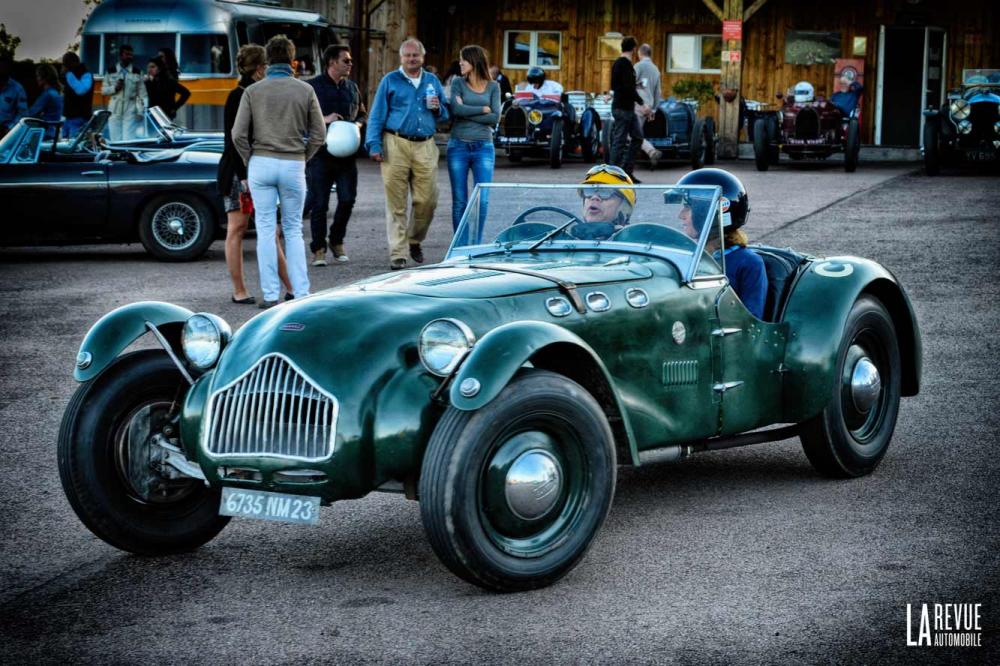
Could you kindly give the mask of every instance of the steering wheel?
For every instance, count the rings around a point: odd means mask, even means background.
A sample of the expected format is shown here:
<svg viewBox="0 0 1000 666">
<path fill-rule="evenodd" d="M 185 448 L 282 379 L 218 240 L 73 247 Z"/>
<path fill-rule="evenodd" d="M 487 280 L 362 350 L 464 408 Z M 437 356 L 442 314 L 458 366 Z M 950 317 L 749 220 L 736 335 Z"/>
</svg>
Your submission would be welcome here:
<svg viewBox="0 0 1000 666">
<path fill-rule="evenodd" d="M 657 224 L 649 223 L 630 224 L 612 235 L 609 240 L 622 242 L 643 243 L 650 243 L 654 245 L 671 247 L 682 250 L 694 251 L 697 245 L 695 241 L 682 232 L 672 228 Z"/>
<path fill-rule="evenodd" d="M 585 224 L 585 222 L 575 215 L 564 209 L 554 206 L 543 205 L 529 208 L 521 212 L 514 220 L 511 225 L 512 226 L 527 222 L 527 217 L 538 212 L 552 212 L 557 213 L 567 218 L 576 224 Z M 564 231 L 568 235 L 575 238 L 572 234 L 565 230 Z"/>
<path fill-rule="evenodd" d="M 503 243 L 523 241 L 537 240 L 543 237 L 550 232 L 557 229 L 557 225 L 544 222 L 525 222 L 523 221 L 516 226 L 513 225 L 501 231 L 494 240 L 495 243 Z"/>
</svg>

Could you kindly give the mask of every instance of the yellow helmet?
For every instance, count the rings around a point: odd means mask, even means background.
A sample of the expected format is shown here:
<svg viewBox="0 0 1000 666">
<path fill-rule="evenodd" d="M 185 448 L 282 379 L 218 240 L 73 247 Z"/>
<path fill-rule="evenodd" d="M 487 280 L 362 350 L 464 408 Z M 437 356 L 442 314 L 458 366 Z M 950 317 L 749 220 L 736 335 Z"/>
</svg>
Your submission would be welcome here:
<svg viewBox="0 0 1000 666">
<path fill-rule="evenodd" d="M 602 164 L 593 167 L 589 170 L 581 184 L 609 184 L 613 185 L 624 184 L 633 185 L 633 182 L 626 172 L 619 167 L 612 165 Z M 631 208 L 635 206 L 636 196 L 634 189 L 630 188 L 619 188 L 615 191 Z M 583 198 L 585 190 L 581 189 L 580 194 Z"/>
</svg>

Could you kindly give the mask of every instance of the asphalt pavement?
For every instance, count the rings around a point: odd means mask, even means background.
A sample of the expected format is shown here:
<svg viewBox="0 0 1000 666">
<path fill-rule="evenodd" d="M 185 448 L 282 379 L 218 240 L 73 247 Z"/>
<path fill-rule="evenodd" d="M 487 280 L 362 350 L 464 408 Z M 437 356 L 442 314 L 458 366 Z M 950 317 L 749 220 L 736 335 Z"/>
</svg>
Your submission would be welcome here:
<svg viewBox="0 0 1000 666">
<path fill-rule="evenodd" d="M 221 242 L 199 261 L 183 265 L 156 262 L 137 245 L 0 249 L 0 644 L 3 663 L 692 663 L 1000 663 L 1000 471 L 997 376 L 1000 325 L 996 177 L 961 172 L 928 179 L 914 164 L 865 165 L 849 175 L 837 165 L 783 166 L 762 174 L 744 162 L 725 165 L 743 179 L 751 196 L 750 239 L 821 255 L 853 254 L 878 260 L 909 290 L 923 335 L 924 369 L 921 394 L 903 400 L 894 439 L 880 467 L 871 476 L 846 482 L 816 476 L 795 440 L 695 456 L 675 465 L 621 469 L 611 514 L 584 562 L 554 587 L 530 593 L 496 596 L 464 583 L 439 564 L 423 534 L 417 503 L 381 493 L 324 508 L 316 528 L 234 520 L 216 539 L 192 554 L 147 559 L 119 552 L 93 536 L 77 519 L 62 493 L 56 465 L 56 438 L 63 410 L 76 387 L 71 374 L 78 345 L 91 324 L 116 306 L 139 300 L 162 300 L 219 314 L 237 327 L 259 311 L 231 303 Z M 350 263 L 309 270 L 314 292 L 388 270 L 381 180 L 374 164 L 361 164 L 359 195 L 346 242 Z M 981 647 L 907 647 L 907 608 L 943 602 L 981 604 Z M 554 171 L 542 163 L 512 166 L 500 158 L 495 179 L 504 182 L 577 182 L 586 169 L 576 162 Z M 425 249 L 429 261 L 442 259 L 451 235 L 448 175 L 443 162 L 438 172 L 441 200 Z M 639 172 L 645 182 L 672 183 L 687 171 L 679 166 Z M 260 297 L 251 240 L 246 251 L 248 287 Z"/>
</svg>

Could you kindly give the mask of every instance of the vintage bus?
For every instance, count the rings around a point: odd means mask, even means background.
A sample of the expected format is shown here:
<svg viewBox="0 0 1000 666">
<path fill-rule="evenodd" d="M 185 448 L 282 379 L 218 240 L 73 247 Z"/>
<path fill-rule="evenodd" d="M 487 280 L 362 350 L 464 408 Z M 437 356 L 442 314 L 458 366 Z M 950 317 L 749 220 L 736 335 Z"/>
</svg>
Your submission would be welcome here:
<svg viewBox="0 0 1000 666">
<path fill-rule="evenodd" d="M 189 128 L 203 130 L 221 130 L 223 123 L 223 109 L 226 98 L 238 80 L 234 59 L 240 45 L 248 43 L 264 44 L 273 35 L 284 34 L 293 40 L 297 48 L 297 71 L 300 76 L 316 75 L 323 49 L 333 43 L 353 44 L 357 39 L 358 29 L 333 25 L 318 13 L 281 7 L 269 2 L 242 2 L 231 0 L 104 0 L 90 15 L 83 29 L 80 50 L 82 59 L 98 81 L 94 94 L 95 108 L 106 105 L 99 82 L 117 63 L 119 46 L 129 43 L 134 49 L 134 65 L 144 71 L 148 59 L 165 47 L 171 48 L 178 57 L 181 83 L 193 93 L 187 104 L 180 109 L 176 122 Z"/>
</svg>

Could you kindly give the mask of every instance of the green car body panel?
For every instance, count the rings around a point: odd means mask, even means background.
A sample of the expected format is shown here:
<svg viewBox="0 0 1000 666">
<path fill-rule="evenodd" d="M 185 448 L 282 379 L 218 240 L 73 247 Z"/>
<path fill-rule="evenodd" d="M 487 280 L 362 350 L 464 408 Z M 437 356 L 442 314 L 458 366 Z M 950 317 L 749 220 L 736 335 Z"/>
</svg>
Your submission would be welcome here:
<svg viewBox="0 0 1000 666">
<path fill-rule="evenodd" d="M 723 279 L 701 285 L 684 283 L 675 265 L 653 253 L 587 250 L 537 252 L 449 262 L 425 268 L 382 275 L 273 308 L 253 318 L 236 332 L 214 368 L 198 378 L 187 394 L 181 417 L 180 439 L 189 459 L 198 462 L 209 483 L 320 496 L 324 502 L 360 497 L 390 482 L 414 483 L 419 475 L 425 447 L 448 403 L 462 410 L 476 410 L 495 398 L 526 364 L 565 373 L 583 385 L 601 402 L 615 432 L 621 462 L 638 463 L 642 451 L 814 416 L 829 402 L 841 333 L 852 304 L 867 289 L 889 302 L 911 376 L 904 376 L 904 392 L 916 393 L 919 382 L 920 339 L 908 300 L 890 273 L 873 262 L 855 258 L 816 261 L 803 269 L 778 322 L 762 322 L 748 313 Z M 333 452 L 322 460 L 303 461 L 269 455 L 212 455 L 206 447 L 209 405 L 213 395 L 235 384 L 268 355 L 277 355 L 337 399 Z M 76 378 L 88 380 L 145 330 L 146 320 L 157 326 L 182 322 L 191 312 L 163 303 L 141 303 L 116 310 L 94 325 L 81 348 L 92 353 L 95 361 Z M 420 360 L 417 341 L 425 324 L 440 317 L 463 321 L 477 341 L 441 392 L 442 378 L 429 373 Z M 545 305 L 552 297 L 571 301 L 566 284 L 584 301 L 603 296 L 610 306 L 604 311 L 570 309 L 566 316 L 553 316 Z M 276 472 L 315 469 L 325 480 L 290 482 Z M 834 278 L 815 271 L 817 264 L 832 267 L 850 263 L 851 274 Z M 226 477 L 228 468 L 252 468 L 260 473 L 256 481 Z M 480 382 L 476 395 L 463 396 L 459 386 L 470 377 Z M 649 297 L 646 304 L 631 305 L 627 295 L 637 288 Z"/>
<path fill-rule="evenodd" d="M 164 302 L 145 301 L 130 304 L 120 307 L 105 315 L 92 326 L 81 345 L 77 359 L 89 359 L 84 368 L 79 361 L 73 377 L 80 382 L 87 381 L 95 377 L 133 342 L 148 331 L 146 325 L 147 321 L 157 327 L 173 324 L 183 324 L 193 313 L 185 308 Z"/>
</svg>

